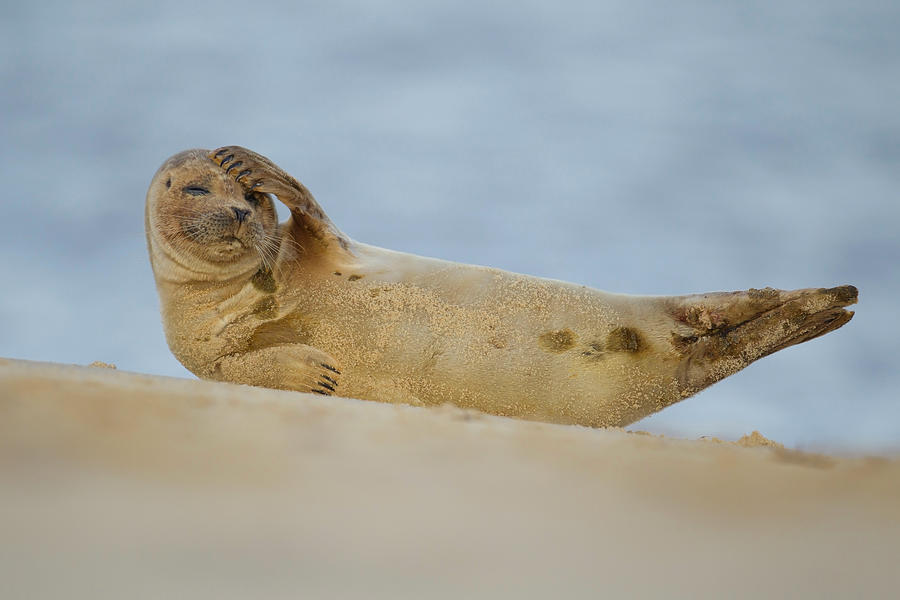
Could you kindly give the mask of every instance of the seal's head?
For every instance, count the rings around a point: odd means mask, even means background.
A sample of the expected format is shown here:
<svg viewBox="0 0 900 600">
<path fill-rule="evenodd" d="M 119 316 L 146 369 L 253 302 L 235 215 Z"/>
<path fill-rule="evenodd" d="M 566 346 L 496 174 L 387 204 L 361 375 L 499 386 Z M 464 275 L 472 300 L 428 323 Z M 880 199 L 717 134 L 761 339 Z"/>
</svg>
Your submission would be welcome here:
<svg viewBox="0 0 900 600">
<path fill-rule="evenodd" d="M 263 193 L 246 191 L 234 178 L 209 158 L 207 150 L 197 149 L 182 152 L 171 157 L 157 171 L 148 190 L 146 205 L 146 229 L 151 262 L 158 278 L 175 281 L 201 280 L 206 281 L 229 279 L 269 265 L 277 248 L 278 227 L 277 216 L 271 196 Z"/>
</svg>

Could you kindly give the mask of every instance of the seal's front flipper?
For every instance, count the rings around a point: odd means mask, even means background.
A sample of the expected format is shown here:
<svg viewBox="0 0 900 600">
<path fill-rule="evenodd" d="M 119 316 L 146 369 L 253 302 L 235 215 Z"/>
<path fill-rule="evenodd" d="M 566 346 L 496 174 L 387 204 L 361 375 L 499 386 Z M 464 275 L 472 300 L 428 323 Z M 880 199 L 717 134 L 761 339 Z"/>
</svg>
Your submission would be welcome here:
<svg viewBox="0 0 900 600">
<path fill-rule="evenodd" d="M 854 314 L 844 308 L 856 302 L 858 293 L 855 287 L 847 285 L 839 287 L 785 291 L 768 288 L 743 292 L 705 294 L 671 299 L 670 311 L 678 326 L 672 337 L 673 344 L 684 357 L 679 367 L 678 378 L 684 398 L 768 355 L 784 348 L 813 339 L 843 326 Z"/>
<path fill-rule="evenodd" d="M 331 242 L 337 242 L 343 247 L 347 246 L 346 238 L 331 222 L 311 193 L 305 186 L 264 156 L 240 146 L 225 146 L 209 152 L 208 157 L 238 182 L 247 193 L 266 193 L 273 194 L 290 209 L 301 238 L 311 237 L 327 245 Z M 303 240 L 299 240 L 304 247 Z"/>
<path fill-rule="evenodd" d="M 322 395 L 332 395 L 338 391 L 341 373 L 340 367 L 333 357 L 315 347 L 299 344 L 284 344 L 225 356 L 218 360 L 215 366 L 214 375 L 216 379 L 249 385 L 314 393 Z"/>
</svg>

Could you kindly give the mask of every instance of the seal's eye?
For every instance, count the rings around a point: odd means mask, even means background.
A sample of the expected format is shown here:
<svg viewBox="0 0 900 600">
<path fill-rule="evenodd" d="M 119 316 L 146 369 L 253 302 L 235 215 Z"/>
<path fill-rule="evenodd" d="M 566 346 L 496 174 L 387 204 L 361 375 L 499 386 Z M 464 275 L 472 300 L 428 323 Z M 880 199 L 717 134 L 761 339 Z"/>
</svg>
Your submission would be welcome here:
<svg viewBox="0 0 900 600">
<path fill-rule="evenodd" d="M 207 188 L 199 186 L 186 186 L 182 191 L 193 196 L 200 196 L 207 195 L 211 192 Z"/>
<path fill-rule="evenodd" d="M 245 196 L 245 200 L 252 206 L 257 206 L 259 203 L 259 199 L 256 194 L 252 192 L 248 192 Z"/>
</svg>

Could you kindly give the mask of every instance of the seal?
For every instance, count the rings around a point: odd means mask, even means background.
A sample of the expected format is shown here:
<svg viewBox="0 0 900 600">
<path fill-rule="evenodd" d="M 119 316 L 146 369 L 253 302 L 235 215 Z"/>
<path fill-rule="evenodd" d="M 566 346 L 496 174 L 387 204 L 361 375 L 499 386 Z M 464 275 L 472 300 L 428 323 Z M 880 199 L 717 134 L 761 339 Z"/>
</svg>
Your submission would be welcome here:
<svg viewBox="0 0 900 600">
<path fill-rule="evenodd" d="M 578 285 L 385 250 L 351 240 L 332 223 L 307 188 L 265 157 L 236 145 L 210 151 L 197 149 L 175 154 L 159 168 L 148 189 L 145 219 L 149 253 L 161 303 L 162 318 L 169 347 L 185 367 L 201 378 L 329 395 L 430 406 L 446 403 L 499 415 L 596 427 L 626 425 L 687 397 L 771 353 L 837 329 L 852 319 L 845 307 L 856 302 L 857 290 L 852 286 L 784 291 L 770 288 L 669 297 L 634 296 L 609 293 Z M 274 206 L 275 198 L 290 208 L 291 218 L 279 225 Z"/>
</svg>

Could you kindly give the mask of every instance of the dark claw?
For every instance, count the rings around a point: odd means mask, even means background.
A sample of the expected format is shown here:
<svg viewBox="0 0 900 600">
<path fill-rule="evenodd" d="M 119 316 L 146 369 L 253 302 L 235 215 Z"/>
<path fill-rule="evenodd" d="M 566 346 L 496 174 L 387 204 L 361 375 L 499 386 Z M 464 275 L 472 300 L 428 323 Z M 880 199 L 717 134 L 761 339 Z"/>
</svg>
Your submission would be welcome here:
<svg viewBox="0 0 900 600">
<path fill-rule="evenodd" d="M 240 180 L 241 178 L 250 174 L 252 170 L 248 169 L 246 169 L 242 171 L 234 178 L 236 182 Z"/>
<path fill-rule="evenodd" d="M 318 385 L 334 393 L 335 389 L 332 385 L 324 382 L 319 381 L 321 382 L 317 382 Z"/>
<path fill-rule="evenodd" d="M 340 375 L 341 373 L 340 371 L 333 367 L 329 365 L 322 363 L 320 363 L 321 366 Z"/>
<path fill-rule="evenodd" d="M 325 396 L 331 395 L 330 393 L 322 390 L 314 389 L 309 390 L 313 393 L 316 393 L 322 395 L 327 395 Z"/>
<path fill-rule="evenodd" d="M 264 185 L 264 181 L 260 180 L 250 186 L 250 190 L 252 190 Z"/>
<path fill-rule="evenodd" d="M 214 156 L 217 158 L 221 157 L 221 155 L 227 152 L 228 152 L 229 148 L 228 147 L 224 147 L 222 148 L 221 148 L 216 152 Z"/>
<path fill-rule="evenodd" d="M 231 170 L 243 164 L 243 162 L 239 160 L 231 164 L 226 170 L 226 174 L 230 173 Z"/>
<path fill-rule="evenodd" d="M 336 386 L 338 385 L 337 381 L 326 375 L 321 375 L 321 377 L 329 382 L 333 385 Z"/>
<path fill-rule="evenodd" d="M 224 167 L 226 163 L 227 163 L 234 159 L 234 154 L 230 154 L 227 156 L 221 161 L 220 166 Z"/>
</svg>

